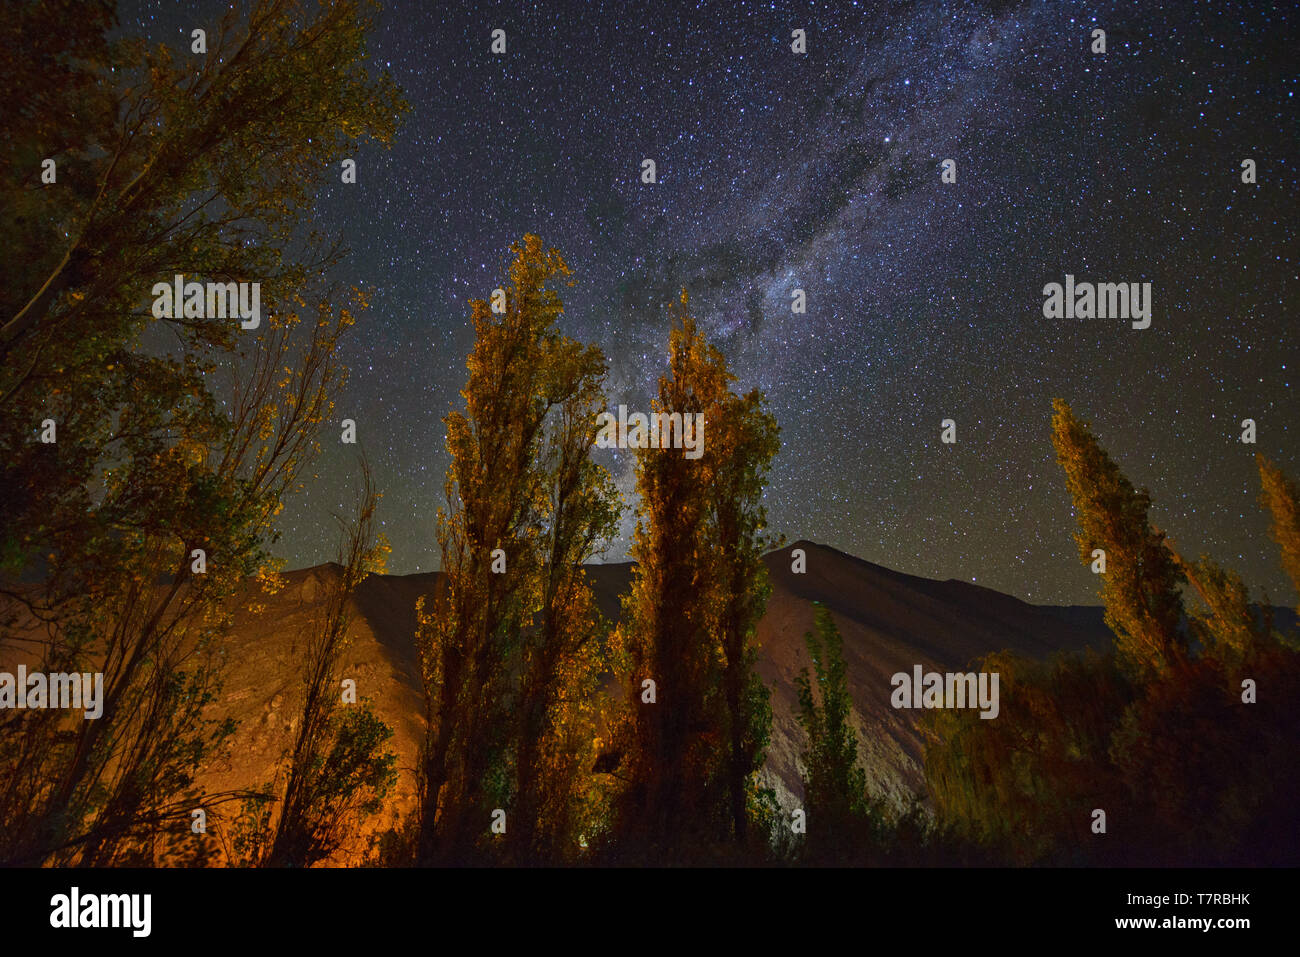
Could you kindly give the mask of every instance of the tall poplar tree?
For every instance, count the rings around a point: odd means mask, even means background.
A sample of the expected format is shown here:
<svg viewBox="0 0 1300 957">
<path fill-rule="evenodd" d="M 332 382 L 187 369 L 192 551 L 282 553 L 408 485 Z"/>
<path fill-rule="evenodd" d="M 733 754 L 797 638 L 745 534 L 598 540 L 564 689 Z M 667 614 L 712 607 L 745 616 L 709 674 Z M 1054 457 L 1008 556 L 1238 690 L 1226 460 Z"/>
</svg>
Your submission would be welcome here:
<svg viewBox="0 0 1300 957">
<path fill-rule="evenodd" d="M 771 719 L 770 692 L 757 673 L 757 626 L 764 613 L 771 588 L 762 558 L 764 551 L 777 546 L 780 541 L 766 534 L 766 512 L 761 499 L 772 460 L 779 449 L 779 428 L 774 417 L 766 410 L 762 393 L 755 389 L 743 396 L 729 395 L 709 434 L 710 454 L 717 458 L 710 488 L 712 554 L 717 591 L 729 751 L 727 781 L 733 834 L 738 842 L 746 841 L 750 813 L 749 798 L 757 772 L 761 769 L 770 737 Z"/>
<path fill-rule="evenodd" d="M 1149 520 L 1150 497 L 1148 491 L 1135 489 L 1097 441 L 1086 424 L 1077 419 L 1064 400 L 1055 399 L 1052 438 L 1075 508 L 1079 529 L 1075 537 L 1083 563 L 1094 562 L 1094 549 L 1105 550 L 1106 572 L 1099 575 L 1106 622 L 1116 636 L 1117 649 L 1124 664 L 1138 674 L 1159 673 L 1186 656 L 1186 638 L 1178 631 L 1183 609 L 1179 587 L 1184 578 L 1162 534 L 1153 528 Z"/>
<path fill-rule="evenodd" d="M 1300 592 L 1300 488 L 1275 465 L 1262 455 L 1257 455 L 1256 459 L 1259 470 L 1261 486 L 1260 501 L 1269 513 L 1271 518 L 1270 534 L 1279 547 L 1283 567 L 1298 592 Z"/>
<path fill-rule="evenodd" d="M 805 633 L 805 645 L 814 666 L 813 675 L 804 667 L 795 680 L 799 710 L 797 718 L 809 741 L 804 752 L 804 809 L 807 815 L 807 854 L 811 861 L 824 862 L 838 850 L 845 855 L 862 852 L 864 839 L 871 837 L 872 809 L 868 800 L 866 771 L 858 764 L 857 735 L 851 724 L 852 700 L 848 687 L 842 640 L 829 609 L 819 603 L 815 610 L 815 630 Z"/>
<path fill-rule="evenodd" d="M 628 703 L 619 756 L 624 787 L 620 795 L 617 838 L 631 855 L 695 855 L 731 838 L 745 838 L 748 793 L 771 731 L 767 691 L 755 673 L 754 629 L 766 602 L 767 584 L 761 557 L 765 519 L 760 500 L 765 475 L 777 447 L 777 427 L 756 391 L 740 398 L 729 390 L 734 378 L 722 354 L 700 334 L 683 290 L 669 338 L 669 375 L 661 377 L 653 411 L 662 416 L 703 416 L 702 455 L 687 459 L 682 449 L 641 447 L 635 452 L 640 512 L 631 553 L 637 563 L 619 631 L 626 658 Z"/>
<path fill-rule="evenodd" d="M 589 460 L 597 407 L 603 405 L 604 356 L 597 349 L 572 342 L 555 327 L 563 307 L 555 286 L 570 274 L 560 254 L 531 234 L 513 246 L 508 284 L 494 293 L 493 302 L 477 299 L 470 304 L 477 339 L 469 358 L 464 410 L 446 417 L 451 462 L 446 487 L 448 505 L 437 517 L 444 577 L 435 596 L 420 605 L 420 646 L 428 709 L 428 734 L 421 766 L 418 859 L 424 862 L 461 862 L 475 859 L 496 809 L 507 811 L 507 842 L 521 859 L 558 854 L 575 780 L 586 771 L 577 753 L 593 743 L 573 740 L 576 722 L 588 720 L 595 705 L 600 664 L 595 604 L 579 564 L 592 556 L 613 526 L 616 507 L 609 477 Z"/>
<path fill-rule="evenodd" d="M 618 494 L 607 471 L 590 458 L 597 431 L 597 416 L 604 406 L 605 360 L 599 349 L 559 337 L 544 356 L 545 390 L 550 411 L 538 463 L 543 479 L 540 603 L 536 626 L 525 633 L 517 686 L 514 813 L 517 825 L 509 839 L 518 861 L 553 862 L 568 859 L 604 822 L 602 787 L 591 771 L 597 757 L 595 739 L 607 720 L 608 700 L 601 683 L 607 666 L 603 643 L 608 626 L 601 619 L 584 565 L 600 553 L 615 533 L 620 510 Z"/>
</svg>

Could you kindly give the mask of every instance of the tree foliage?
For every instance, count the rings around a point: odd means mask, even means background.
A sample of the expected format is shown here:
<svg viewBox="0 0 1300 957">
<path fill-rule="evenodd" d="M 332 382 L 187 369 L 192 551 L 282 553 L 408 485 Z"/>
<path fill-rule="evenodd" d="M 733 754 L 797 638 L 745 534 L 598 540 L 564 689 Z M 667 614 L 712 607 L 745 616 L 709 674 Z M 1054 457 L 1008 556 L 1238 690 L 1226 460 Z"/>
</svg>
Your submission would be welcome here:
<svg viewBox="0 0 1300 957">
<path fill-rule="evenodd" d="M 1111 654 L 1060 655 L 1046 664 L 998 654 L 980 665 L 1001 675 L 1001 711 L 997 720 L 985 721 L 969 710 L 937 711 L 926 716 L 926 778 L 942 826 L 1016 863 L 1203 864 L 1261 864 L 1295 860 L 1297 827 L 1295 762 L 1289 758 L 1300 730 L 1292 702 L 1300 691 L 1300 657 L 1275 629 L 1269 611 L 1253 603 L 1242 579 L 1207 556 L 1189 562 L 1147 518 L 1149 495 L 1135 491 L 1084 425 L 1058 399 L 1053 436 L 1081 526 L 1077 542 L 1086 563 L 1094 546 L 1108 549 L 1101 594 L 1116 642 Z M 1262 501 L 1274 513 L 1274 537 L 1286 555 L 1295 494 L 1286 477 L 1261 460 Z M 1184 598 L 1176 587 L 1185 581 L 1195 595 L 1184 632 L 1179 620 Z M 1096 810 L 1107 813 L 1105 833 L 1093 831 Z"/>
<path fill-rule="evenodd" d="M 755 672 L 755 630 L 770 591 L 760 553 L 767 539 L 761 495 L 778 442 L 778 429 L 757 390 L 740 397 L 729 389 L 735 378 L 722 355 L 699 331 L 683 291 L 669 336 L 669 375 L 661 377 L 653 412 L 665 416 L 703 416 L 702 455 L 688 459 L 681 450 L 643 447 L 636 451 L 638 518 L 632 551 L 636 564 L 619 631 L 627 702 L 618 737 L 619 772 L 622 782 L 617 820 L 624 854 L 645 855 L 710 853 L 709 849 L 747 838 L 747 822 L 756 809 L 756 777 L 769 739 L 771 715 L 768 692 Z M 655 703 L 643 701 L 646 680 L 654 682 Z"/>
<path fill-rule="evenodd" d="M 327 859 L 354 838 L 363 818 L 376 813 L 396 780 L 395 755 L 382 749 L 393 732 L 374 713 L 369 703 L 341 704 L 339 673 L 340 658 L 347 645 L 351 602 L 358 586 L 369 574 L 382 573 L 387 544 L 374 527 L 379 498 L 368 465 L 362 462 L 363 485 L 356 516 L 346 529 L 338 560 L 338 575 L 311 627 L 303 663 L 304 701 L 293 747 L 286 770 L 280 810 L 261 859 L 265 866 L 309 866 Z"/>
<path fill-rule="evenodd" d="M 599 350 L 564 337 L 556 326 L 563 307 L 555 286 L 570 274 L 561 256 L 531 234 L 515 245 L 501 312 L 482 299 L 470 304 L 477 339 L 469 358 L 464 411 L 447 415 L 447 447 L 452 459 L 446 486 L 448 506 L 438 513 L 438 537 L 444 576 L 434 597 L 421 605 L 420 647 L 430 727 L 422 761 L 418 856 L 422 861 L 463 862 L 476 859 L 488 835 L 491 812 L 509 807 L 506 844 L 520 860 L 554 859 L 573 852 L 590 821 L 585 805 L 599 714 L 603 631 L 582 564 L 600 551 L 617 518 L 616 497 L 607 473 L 589 459 L 595 435 L 595 410 L 603 405 L 604 358 Z"/>
<path fill-rule="evenodd" d="M 337 346 L 365 300 L 322 279 L 339 254 L 298 226 L 339 156 L 361 137 L 387 142 L 404 107 L 390 79 L 367 72 L 364 48 L 370 5 L 257 0 L 242 21 L 233 10 L 210 35 L 205 59 L 108 32 L 116 20 L 111 3 L 78 4 L 67 31 L 25 30 L 56 10 L 21 2 L 4 21 L 0 70 L 16 113 L 7 112 L 0 156 L 0 198 L 16 220 L 0 241 L 8 271 L 0 295 L 0 584 L 9 603 L 6 645 L 31 641 L 15 625 L 24 615 L 41 623 L 33 655 L 43 671 L 103 671 L 106 688 L 102 718 L 69 722 L 53 711 L 7 714 L 1 734 L 0 861 L 101 864 L 152 860 L 160 836 L 188 826 L 190 808 L 222 798 L 195 792 L 195 773 L 232 730 L 205 716 L 219 686 L 222 644 L 234 593 L 246 576 L 270 571 L 275 518 L 316 450 L 315 434 L 344 381 Z M 198 280 L 259 282 L 265 315 L 255 333 L 226 318 L 156 317 L 148 306 L 154 284 L 179 275 Z M 56 160 L 56 182 L 40 181 L 44 158 Z M 58 428 L 54 444 L 37 440 L 46 419 Z M 195 573 L 194 550 L 203 550 L 207 570 Z"/>
<path fill-rule="evenodd" d="M 808 740 L 803 755 L 804 802 L 807 828 L 806 858 L 823 863 L 837 855 L 861 853 L 863 844 L 874 842 L 880 822 L 869 798 L 866 771 L 858 762 L 858 740 L 852 724 L 852 699 L 848 686 L 842 639 L 829 609 L 820 603 L 815 605 L 815 630 L 805 633 L 804 642 L 813 666 L 813 674 L 803 667 L 795 680 L 799 711 L 796 717 Z"/>
<path fill-rule="evenodd" d="M 1183 611 L 1179 587 L 1183 578 L 1162 534 L 1153 529 L 1149 521 L 1150 495 L 1145 489 L 1136 490 L 1063 400 L 1054 400 L 1052 438 L 1074 505 L 1079 527 L 1076 540 L 1083 563 L 1092 563 L 1094 549 L 1104 549 L 1107 571 L 1100 576 L 1106 621 L 1117 637 L 1117 650 L 1123 662 L 1139 674 L 1162 671 L 1186 654 L 1186 640 L 1178 628 Z"/>
<path fill-rule="evenodd" d="M 1275 465 L 1262 455 L 1256 455 L 1261 482 L 1260 501 L 1271 517 L 1270 533 L 1279 548 L 1282 565 L 1296 590 L 1300 594 L 1300 488 Z"/>
</svg>

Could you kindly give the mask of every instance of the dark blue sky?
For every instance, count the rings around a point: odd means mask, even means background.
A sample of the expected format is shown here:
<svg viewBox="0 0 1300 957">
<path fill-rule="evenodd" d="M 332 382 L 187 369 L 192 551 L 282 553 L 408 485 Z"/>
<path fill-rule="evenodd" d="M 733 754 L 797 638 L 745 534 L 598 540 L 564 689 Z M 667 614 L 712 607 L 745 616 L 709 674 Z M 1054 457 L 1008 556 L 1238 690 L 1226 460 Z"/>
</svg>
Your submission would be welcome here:
<svg viewBox="0 0 1300 957">
<path fill-rule="evenodd" d="M 1255 450 L 1300 475 L 1292 378 L 1300 355 L 1286 303 L 1296 298 L 1296 72 L 1286 66 L 1297 14 L 1259 3 L 735 3 L 387 3 L 371 46 L 374 63 L 390 70 L 414 107 L 391 152 L 361 146 L 356 186 L 328 182 L 319 198 L 318 225 L 341 234 L 354 251 L 340 278 L 367 282 L 375 293 L 346 350 L 353 380 L 338 413 L 355 419 L 381 488 L 392 572 L 435 568 L 434 511 L 444 496 L 443 415 L 458 401 L 471 334 L 466 301 L 497 286 L 509 243 L 533 231 L 564 254 L 578 283 L 566 293 L 566 333 L 598 343 L 610 358 L 610 403 L 643 408 L 665 364 L 668 303 L 686 286 L 705 330 L 727 355 L 744 388 L 762 387 L 781 425 L 783 445 L 766 498 L 773 525 L 790 539 L 811 538 L 904 572 L 967 579 L 1038 602 L 1093 602 L 1095 579 L 1077 560 L 1071 506 L 1050 445 L 1050 399 L 1061 395 L 1087 420 L 1133 482 L 1151 488 L 1157 520 L 1191 556 L 1206 551 L 1282 601 L 1293 599 L 1256 503 Z M 329 444 L 316 482 L 286 510 L 282 547 L 292 566 L 326 561 L 356 480 L 351 450 Z M 1069 274 L 1084 282 L 1153 282 L 1153 325 L 1140 331 L 1119 319 L 1044 320 L 1042 287 Z M 171 44 L 216 18 L 153 3 L 122 3 L 123 26 Z M 632 505 L 631 461 L 621 453 L 606 459 Z M 507 55 L 488 52 L 493 27 L 507 31 Z M 790 31 L 807 29 L 808 54 L 790 53 Z M 943 418 L 958 422 L 957 445 L 939 444 Z M 1258 422 L 1258 445 L 1238 441 L 1245 417 Z M 656 160 L 659 183 L 640 183 L 641 159 Z M 1241 184 L 1241 159 L 1257 161 L 1258 184 Z M 807 315 L 790 313 L 790 291 L 807 291 Z M 942 159 L 958 161 L 957 183 L 940 183 Z M 1091 53 L 1091 30 L 1106 29 L 1108 53 Z M 607 557 L 624 558 L 626 538 Z"/>
</svg>

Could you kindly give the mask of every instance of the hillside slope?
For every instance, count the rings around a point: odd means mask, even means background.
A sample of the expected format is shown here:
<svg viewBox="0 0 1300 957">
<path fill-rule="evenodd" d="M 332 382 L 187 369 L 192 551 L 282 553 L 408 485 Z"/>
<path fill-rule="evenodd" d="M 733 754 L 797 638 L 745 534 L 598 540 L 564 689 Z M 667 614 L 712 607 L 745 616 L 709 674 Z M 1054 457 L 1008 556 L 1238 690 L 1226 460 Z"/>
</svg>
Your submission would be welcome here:
<svg viewBox="0 0 1300 957">
<path fill-rule="evenodd" d="M 1111 638 L 1097 617 L 1070 616 L 967 583 L 935 581 L 902 574 L 814 543 L 800 542 L 766 557 L 773 588 L 759 631 L 761 675 L 773 692 L 774 727 L 765 778 L 787 807 L 797 803 L 800 792 L 798 758 L 805 742 L 796 722 L 795 675 L 809 663 L 802 637 L 813 625 L 813 601 L 829 607 L 842 634 L 863 758 L 877 792 L 896 801 L 921 788 L 921 742 L 914 725 L 917 712 L 890 708 L 890 676 L 919 664 L 927 670 L 963 670 L 979 656 L 1002 648 L 1040 658 L 1056 650 L 1106 645 Z M 325 565 L 288 573 L 285 590 L 266 600 L 260 614 L 240 612 L 230 648 L 231 665 L 221 711 L 241 721 L 236 761 L 209 774 L 209 787 L 248 786 L 268 779 L 280 754 L 290 745 L 302 686 L 295 669 L 304 630 L 325 588 L 338 574 L 337 566 Z M 380 716 L 393 727 L 401 776 L 392 811 L 403 814 L 414 804 L 414 766 L 424 721 L 413 638 L 417 597 L 432 592 L 438 573 L 403 576 L 371 576 L 359 587 L 341 675 L 356 679 L 359 695 L 372 699 Z M 631 579 L 631 564 L 589 565 L 589 572 L 603 612 L 613 618 Z M 806 574 L 792 573 L 790 551 L 802 547 L 807 557 Z"/>
<path fill-rule="evenodd" d="M 877 793 L 896 803 L 922 789 L 922 743 L 914 723 L 921 712 L 890 707 L 891 676 L 919 664 L 926 670 L 963 671 L 979 656 L 1002 649 L 1041 658 L 1057 650 L 1107 646 L 1111 639 L 1097 608 L 1042 608 L 973 584 L 915 578 L 805 540 L 765 556 L 773 590 L 758 630 L 760 675 L 772 691 L 774 722 L 765 778 L 785 807 L 797 806 L 801 795 L 799 757 L 806 743 L 796 721 L 795 675 L 810 664 L 802 636 L 813 627 L 815 601 L 829 607 L 841 632 L 862 758 Z M 272 780 L 293 743 L 304 693 L 301 663 L 307 635 L 341 569 L 329 564 L 285 573 L 283 589 L 268 597 L 251 580 L 232 608 L 234 625 L 223 647 L 227 665 L 221 695 L 211 708 L 212 718 L 233 717 L 239 723 L 229 757 L 201 770 L 197 781 L 205 793 L 258 787 Z M 424 712 L 414 640 L 417 598 L 432 593 L 440 575 L 430 573 L 404 576 L 371 575 L 358 588 L 338 676 L 355 680 L 359 698 L 371 700 L 377 713 L 395 732 L 390 744 L 398 759 L 399 781 L 385 812 L 373 827 L 385 830 L 413 809 L 416 795 L 416 765 L 424 729 Z M 613 620 L 632 578 L 631 563 L 587 566 L 602 612 Z M 11 630 L 17 640 L 0 649 L 0 671 L 33 664 L 33 646 L 20 640 L 27 629 L 33 639 L 41 630 L 35 620 Z M 792 573 L 790 552 L 797 547 L 806 552 L 806 573 Z"/>
</svg>

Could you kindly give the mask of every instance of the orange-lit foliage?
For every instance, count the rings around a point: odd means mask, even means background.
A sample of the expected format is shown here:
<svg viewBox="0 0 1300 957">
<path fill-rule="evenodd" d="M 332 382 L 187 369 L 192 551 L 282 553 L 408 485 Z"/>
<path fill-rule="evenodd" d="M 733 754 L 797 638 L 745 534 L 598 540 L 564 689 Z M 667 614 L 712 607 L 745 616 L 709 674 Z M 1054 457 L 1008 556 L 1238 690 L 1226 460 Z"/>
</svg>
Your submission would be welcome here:
<svg viewBox="0 0 1300 957">
<path fill-rule="evenodd" d="M 513 247 L 504 311 L 497 314 L 484 299 L 470 304 L 477 338 L 469 359 L 464 411 L 447 416 L 447 446 L 452 458 L 447 481 L 447 508 L 439 511 L 438 530 L 444 577 L 439 592 L 420 607 L 420 646 L 428 706 L 429 731 L 422 763 L 418 858 L 423 861 L 468 861 L 479 853 L 493 809 L 510 807 L 505 852 L 520 861 L 555 860 L 577 852 L 580 840 L 600 826 L 599 789 L 590 776 L 600 723 L 603 632 L 581 564 L 598 552 L 617 519 L 616 495 L 606 472 L 590 461 L 597 410 L 603 407 L 604 358 L 598 349 L 569 340 L 556 329 L 563 307 L 554 286 L 570 274 L 561 256 L 530 234 Z"/>
<path fill-rule="evenodd" d="M 387 141 L 404 106 L 388 77 L 370 77 L 363 60 L 369 6 L 346 1 L 321 7 L 298 0 L 260 0 L 209 30 L 209 56 L 198 64 L 119 32 L 109 39 L 113 5 L 93 4 L 66 17 L 26 2 L 3 18 L 0 69 L 9 103 L 0 150 L 2 204 L 22 206 L 23 226 L 0 237 L 7 274 L 0 293 L 0 571 L 7 595 L 49 624 L 41 651 L 43 670 L 104 671 L 104 717 L 63 727 L 57 711 L 9 713 L 0 721 L 0 861 L 27 863 L 152 863 L 170 854 L 169 837 L 188 828 L 196 771 L 230 732 L 203 717 L 219 686 L 221 645 L 235 587 L 248 575 L 268 570 L 274 519 L 314 453 L 316 427 L 327 417 L 344 372 L 336 356 L 355 301 L 319 279 L 338 255 L 301 235 L 297 225 L 342 151 L 359 135 Z M 154 318 L 148 302 L 152 285 L 179 272 L 196 279 L 259 282 L 264 313 L 256 333 L 219 317 Z M 59 189 L 39 188 L 40 159 L 58 149 Z M 57 421 L 57 443 L 33 442 L 33 430 L 47 417 Z M 206 553 L 206 574 L 191 573 L 195 548 Z M 40 579 L 36 587 L 12 587 L 17 578 Z M 203 795 L 210 809 L 232 796 Z"/>
<path fill-rule="evenodd" d="M 1262 455 L 1256 455 L 1261 484 L 1260 500 L 1269 513 L 1272 521 L 1270 531 L 1280 550 L 1282 564 L 1296 590 L 1300 593 L 1300 488 L 1277 467 Z"/>
<path fill-rule="evenodd" d="M 926 777 L 943 828 L 984 843 L 1003 859 L 1019 863 L 1228 864 L 1284 863 L 1296 859 L 1300 819 L 1294 796 L 1300 788 L 1300 773 L 1292 756 L 1300 731 L 1300 655 L 1272 629 L 1269 612 L 1252 605 L 1244 582 L 1206 557 L 1190 564 L 1147 521 L 1148 496 L 1134 491 L 1085 427 L 1058 400 L 1053 434 L 1081 524 L 1078 542 L 1086 562 L 1094 546 L 1109 550 L 1102 595 L 1116 640 L 1114 656 L 1062 656 L 1044 665 L 1005 655 L 991 656 L 978 666 L 1001 675 L 1001 712 L 996 720 L 982 720 L 972 711 L 937 711 L 927 715 Z M 1274 535 L 1286 554 L 1295 490 L 1280 473 L 1261 464 L 1264 502 L 1274 511 Z M 1188 621 L 1197 645 L 1190 647 L 1172 612 L 1182 604 L 1174 584 L 1185 576 L 1198 599 Z M 1091 831 L 1095 809 L 1107 812 L 1105 834 Z"/>
<path fill-rule="evenodd" d="M 753 812 L 754 780 L 771 731 L 767 691 L 754 672 L 754 628 L 767 600 L 766 574 L 760 560 L 765 520 L 759 501 L 767 470 L 777 449 L 777 428 L 757 392 L 739 398 L 729 388 L 734 379 L 722 354 L 699 333 L 683 291 L 669 339 L 669 375 L 661 377 L 654 412 L 704 415 L 705 438 L 700 458 L 687 458 L 681 451 L 644 448 L 637 451 L 638 520 L 632 552 L 637 563 L 619 631 L 628 698 L 617 740 L 624 786 L 619 798 L 617 839 L 624 854 L 670 860 L 684 854 L 708 854 L 721 843 L 746 839 L 748 816 Z M 643 681 L 655 681 L 656 703 L 642 703 Z"/>
<path fill-rule="evenodd" d="M 1186 643 L 1178 628 L 1183 609 L 1179 593 L 1180 571 L 1161 534 L 1152 529 L 1147 517 L 1151 499 L 1146 490 L 1136 490 L 1063 400 L 1054 400 L 1052 439 L 1074 503 L 1079 530 L 1075 538 L 1084 564 L 1093 562 L 1093 549 L 1105 550 L 1107 571 L 1099 577 L 1107 623 L 1115 634 L 1122 663 L 1139 674 L 1158 672 L 1185 655 Z"/>
</svg>

